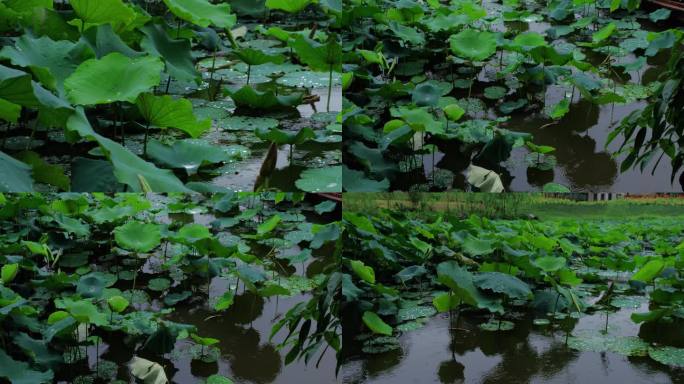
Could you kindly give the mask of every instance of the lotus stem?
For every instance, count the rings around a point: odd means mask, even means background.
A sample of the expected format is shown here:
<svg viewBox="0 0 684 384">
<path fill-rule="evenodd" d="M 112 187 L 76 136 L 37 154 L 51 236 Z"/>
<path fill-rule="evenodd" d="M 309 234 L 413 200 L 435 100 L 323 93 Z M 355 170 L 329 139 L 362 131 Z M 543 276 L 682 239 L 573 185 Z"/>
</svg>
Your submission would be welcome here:
<svg viewBox="0 0 684 384">
<path fill-rule="evenodd" d="M 143 155 L 146 157 L 147 155 L 147 148 L 148 136 L 149 128 L 151 123 L 148 121 L 145 128 L 144 145 Z"/>
<path fill-rule="evenodd" d="M 333 71 L 333 66 L 334 65 L 330 64 L 329 77 L 328 91 L 327 104 L 327 112 L 330 112 L 331 95 L 332 91 Z"/>
<path fill-rule="evenodd" d="M 248 64 L 247 79 L 247 84 L 248 86 L 250 82 L 251 72 L 251 64 Z"/>
</svg>

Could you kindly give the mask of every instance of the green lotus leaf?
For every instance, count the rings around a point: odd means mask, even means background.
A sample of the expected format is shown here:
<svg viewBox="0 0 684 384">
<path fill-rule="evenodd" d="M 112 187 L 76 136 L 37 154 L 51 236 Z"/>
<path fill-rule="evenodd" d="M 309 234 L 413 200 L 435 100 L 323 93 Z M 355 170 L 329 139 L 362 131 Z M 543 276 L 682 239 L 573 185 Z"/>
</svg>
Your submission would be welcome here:
<svg viewBox="0 0 684 384">
<path fill-rule="evenodd" d="M 518 35 L 514 38 L 513 42 L 516 46 L 521 48 L 524 50 L 530 50 L 534 48 L 547 45 L 547 43 L 544 38 L 544 36 L 536 32 L 525 32 Z"/>
<path fill-rule="evenodd" d="M 275 143 L 279 145 L 287 144 L 290 145 L 300 145 L 316 137 L 316 135 L 311 128 L 306 127 L 301 129 L 297 133 L 284 131 L 277 128 L 266 130 L 258 128 L 255 132 L 256 136 L 262 140 Z"/>
<path fill-rule="evenodd" d="M 64 168 L 58 165 L 53 165 L 46 162 L 38 153 L 31 151 L 24 151 L 16 155 L 18 159 L 32 168 L 34 181 L 49 184 L 57 187 L 62 190 L 67 191 L 69 190 L 70 180 L 65 174 Z"/>
<path fill-rule="evenodd" d="M 217 311 L 222 311 L 227 309 L 231 307 L 234 302 L 234 292 L 230 290 L 228 290 L 219 298 L 213 308 Z"/>
<path fill-rule="evenodd" d="M 11 60 L 13 65 L 30 69 L 39 81 L 44 85 L 63 94 L 63 86 L 65 79 L 74 72 L 83 61 L 93 58 L 95 54 L 87 44 L 81 41 L 76 43 L 68 41 L 54 41 L 46 36 L 35 38 L 29 35 L 23 35 L 17 39 L 14 46 L 6 46 L 0 50 L 0 58 Z"/>
<path fill-rule="evenodd" d="M 33 180 L 31 176 L 31 167 L 28 165 L 17 160 L 1 151 L 0 152 L 0 192 L 33 192 Z"/>
<path fill-rule="evenodd" d="M 269 90 L 263 92 L 259 91 L 248 85 L 246 85 L 236 91 L 227 90 L 227 93 L 234 101 L 237 106 L 250 109 L 256 109 L 263 110 L 294 107 L 301 104 L 303 95 L 300 93 L 294 93 L 287 95 L 276 95 L 273 91 Z"/>
<path fill-rule="evenodd" d="M 278 223 L 280 223 L 281 219 L 280 215 L 276 214 L 264 222 L 260 224 L 257 228 L 257 232 L 259 235 L 263 235 L 272 232 L 276 227 Z"/>
<path fill-rule="evenodd" d="M 659 276 L 665 267 L 665 262 L 661 259 L 654 259 L 649 261 L 643 266 L 632 276 L 630 280 L 639 281 L 645 283 L 649 283 Z"/>
<path fill-rule="evenodd" d="M 142 48 L 147 52 L 163 59 L 166 65 L 166 72 L 176 79 L 180 81 L 188 82 L 193 81 L 197 82 L 201 81 L 201 77 L 199 73 L 196 69 L 191 54 L 191 44 L 189 40 L 183 39 L 171 39 L 162 26 L 158 24 L 151 24 L 139 29 L 145 36 L 140 43 Z"/>
<path fill-rule="evenodd" d="M 451 104 L 444 107 L 443 110 L 448 119 L 452 121 L 457 121 L 461 119 L 465 114 L 466 112 L 462 107 L 457 104 Z"/>
<path fill-rule="evenodd" d="M 494 100 L 498 100 L 504 98 L 508 92 L 506 88 L 498 86 L 493 86 L 485 88 L 484 92 L 484 96 L 488 99 Z"/>
<path fill-rule="evenodd" d="M 473 281 L 478 288 L 492 291 L 498 293 L 504 294 L 510 298 L 526 300 L 531 298 L 533 294 L 528 284 L 524 282 L 516 277 L 509 274 L 498 272 L 484 272 L 475 276 Z"/>
<path fill-rule="evenodd" d="M 107 301 L 107 302 L 111 310 L 117 313 L 120 313 L 124 311 L 129 305 L 129 301 L 123 297 L 118 295 L 117 295 L 110 297 Z"/>
<path fill-rule="evenodd" d="M 147 285 L 149 289 L 153 291 L 162 292 L 166 290 L 171 286 L 171 282 L 169 279 L 163 278 L 154 278 L 149 281 Z"/>
<path fill-rule="evenodd" d="M 442 90 L 434 84 L 430 83 L 420 83 L 412 92 L 412 100 L 417 106 L 422 107 L 429 106 L 433 107 L 437 105 L 442 94 Z"/>
<path fill-rule="evenodd" d="M 76 290 L 82 297 L 87 298 L 94 298 L 98 299 L 102 296 L 104 288 L 108 285 L 108 280 L 102 274 L 96 273 L 91 273 L 81 277 L 76 285 Z"/>
<path fill-rule="evenodd" d="M 249 65 L 259 65 L 269 63 L 282 64 L 286 58 L 282 55 L 269 55 L 260 50 L 255 49 L 251 48 L 242 48 L 233 52 L 237 57 L 245 63 Z"/>
<path fill-rule="evenodd" d="M 232 14 L 230 5 L 225 3 L 217 4 L 213 4 L 207 0 L 163 0 L 165 4 L 169 7 L 173 14 L 182 19 L 202 27 L 207 27 L 211 25 L 221 28 L 231 28 L 236 23 L 236 16 Z"/>
<path fill-rule="evenodd" d="M 496 34 L 486 31 L 479 31 L 472 29 L 466 29 L 450 37 L 449 41 L 451 50 L 457 55 L 463 58 L 475 61 L 483 61 L 493 55 L 498 48 Z"/>
<path fill-rule="evenodd" d="M 159 226 L 155 224 L 132 221 L 115 228 L 114 232 L 116 241 L 119 246 L 130 251 L 145 253 L 150 251 L 158 246 L 161 241 L 161 231 Z"/>
<path fill-rule="evenodd" d="M 13 337 L 14 343 L 20 347 L 39 367 L 43 368 L 58 369 L 60 365 L 64 363 L 64 359 L 62 355 L 51 350 L 46 341 L 42 339 L 35 339 L 25 333 L 20 333 Z"/>
<path fill-rule="evenodd" d="M 155 96 L 149 93 L 143 93 L 137 99 L 136 104 L 143 117 L 151 124 L 160 128 L 175 128 L 184 131 L 192 137 L 196 138 L 211 128 L 211 119 L 198 120 L 194 114 L 192 104 L 189 100 L 181 98 L 177 99 L 167 95 L 163 96 Z"/>
<path fill-rule="evenodd" d="M 369 311 L 365 311 L 363 315 L 362 319 L 364 323 L 372 332 L 389 336 L 391 336 L 393 331 L 392 327 L 383 321 L 376 313 Z"/>
<path fill-rule="evenodd" d="M 212 375 L 207 378 L 206 384 L 233 384 L 234 382 L 228 378 L 227 377 L 216 374 Z"/>
<path fill-rule="evenodd" d="M 18 120 L 21 114 L 22 106 L 0 98 L 0 120 L 11 123 L 17 123 Z"/>
<path fill-rule="evenodd" d="M 613 22 L 611 22 L 592 35 L 592 42 L 595 44 L 599 43 L 609 38 L 617 29 L 617 25 Z"/>
<path fill-rule="evenodd" d="M 151 56 L 136 58 L 130 58 L 114 51 L 101 59 L 91 59 L 84 62 L 65 80 L 64 87 L 70 101 L 75 104 L 82 105 L 89 105 L 106 104 L 118 101 L 125 101 L 134 103 L 138 95 L 146 91 L 160 83 L 160 74 L 164 66 L 159 58 Z"/>
<path fill-rule="evenodd" d="M 80 107 L 67 121 L 67 131 L 78 135 L 89 140 L 93 140 L 98 142 L 113 166 L 115 175 L 118 181 L 129 186 L 132 191 L 141 191 L 145 190 L 171 192 L 185 192 L 189 191 L 174 175 L 170 170 L 159 169 L 151 163 L 145 161 L 121 145 L 94 132 L 83 111 Z"/>
<path fill-rule="evenodd" d="M 7 285 L 8 283 L 12 282 L 18 273 L 19 269 L 19 264 L 15 263 L 11 264 L 7 264 L 3 265 L 0 271 L 0 278 L 3 284 Z"/>
<path fill-rule="evenodd" d="M 232 117 L 222 118 L 217 122 L 218 126 L 226 130 L 233 131 L 254 131 L 258 129 L 263 130 L 269 130 L 278 127 L 279 123 L 277 119 L 268 118 L 243 116 L 230 116 Z"/>
<path fill-rule="evenodd" d="M 473 281 L 473 275 L 464 268 L 460 266 L 454 261 L 441 262 L 437 267 L 437 273 L 439 282 L 449 287 L 458 298 L 465 304 L 488 310 L 491 312 L 503 313 L 503 308 L 499 302 L 486 297 L 478 291 Z"/>
<path fill-rule="evenodd" d="M 653 346 L 648 348 L 648 355 L 654 360 L 666 365 L 673 367 L 684 368 L 684 348 L 679 348 L 666 346 L 655 347 Z"/>
<path fill-rule="evenodd" d="M 227 162 L 235 159 L 235 157 L 229 153 L 222 147 L 212 145 L 205 141 L 196 139 L 187 139 L 185 140 L 179 140 L 170 145 L 165 145 L 155 139 L 149 142 L 148 155 L 158 164 L 177 169 L 184 169 L 188 175 L 195 175 L 202 166 Z"/>
<path fill-rule="evenodd" d="M 117 52 L 131 58 L 137 57 L 145 55 L 143 52 L 139 52 L 134 50 L 125 43 L 122 39 L 112 28 L 111 24 L 104 24 L 88 29 L 83 35 L 83 40 L 87 42 L 95 52 L 97 58 L 101 58 L 113 52 Z"/>
<path fill-rule="evenodd" d="M 543 186 L 543 192 L 548 193 L 568 193 L 572 191 L 567 187 L 563 185 L 555 183 L 548 183 Z"/>
<path fill-rule="evenodd" d="M 345 191 L 352 192 L 376 192 L 387 191 L 389 188 L 389 180 L 385 178 L 379 181 L 367 178 L 363 172 L 350 169 L 345 165 L 343 168 L 343 184 Z"/>
<path fill-rule="evenodd" d="M 301 61 L 310 67 L 313 71 L 330 72 L 328 71 L 342 72 L 342 67 L 343 53 L 342 46 L 336 40 L 332 39 L 325 44 L 321 44 L 306 37 L 299 35 L 289 43 Z"/>
<path fill-rule="evenodd" d="M 295 183 L 300 190 L 307 192 L 342 192 L 342 166 L 333 166 L 328 167 L 308 169 L 302 172 L 299 179 Z"/>
<path fill-rule="evenodd" d="M 105 24 L 110 24 L 114 25 L 118 23 L 126 25 L 132 22 L 135 18 L 136 14 L 132 7 L 121 0 L 68 0 L 77 15 L 87 26 Z"/>
<path fill-rule="evenodd" d="M 12 384 L 33 384 L 52 383 L 53 379 L 53 373 L 51 369 L 43 372 L 30 369 L 29 364 L 21 361 L 17 361 L 11 358 L 4 350 L 0 349 L 0 378 L 8 379 Z"/>
<path fill-rule="evenodd" d="M 559 270 L 564 267 L 565 267 L 566 263 L 566 259 L 562 257 L 545 256 L 533 260 L 533 263 L 541 269 L 546 272 L 554 272 Z"/>
<path fill-rule="evenodd" d="M 352 270 L 356 273 L 358 277 L 370 284 L 375 284 L 375 273 L 372 267 L 365 265 L 362 261 L 356 260 L 351 260 L 350 263 Z"/>
<path fill-rule="evenodd" d="M 290 13 L 296 13 L 301 11 L 309 5 L 315 2 L 315 0 L 266 0 L 265 6 L 270 9 L 277 10 L 281 10 Z"/>
<path fill-rule="evenodd" d="M 483 323 L 478 326 L 481 330 L 486 331 L 492 332 L 501 331 L 509 331 L 515 328 L 515 324 L 513 322 L 502 320 L 490 320 L 489 322 Z"/>
<path fill-rule="evenodd" d="M 199 224 L 194 223 L 190 224 L 187 224 L 180 228 L 175 238 L 183 241 L 187 243 L 192 243 L 196 242 L 200 240 L 209 238 L 212 236 L 210 231 L 206 226 Z"/>
<path fill-rule="evenodd" d="M 94 325 L 103 326 L 107 324 L 107 318 L 104 313 L 99 312 L 97 306 L 90 301 L 86 300 L 80 300 L 76 301 L 69 299 L 64 299 L 62 300 L 55 300 L 56 302 L 60 301 L 61 303 L 56 305 L 59 308 L 63 308 L 75 319 L 80 323 L 92 324 Z"/>
</svg>

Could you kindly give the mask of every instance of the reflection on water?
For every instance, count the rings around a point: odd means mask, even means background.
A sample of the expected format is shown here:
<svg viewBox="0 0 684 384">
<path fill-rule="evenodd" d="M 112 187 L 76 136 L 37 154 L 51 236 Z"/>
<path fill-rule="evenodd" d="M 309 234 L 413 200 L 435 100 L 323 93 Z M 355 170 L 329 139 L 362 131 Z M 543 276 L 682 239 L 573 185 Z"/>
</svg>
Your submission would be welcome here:
<svg viewBox="0 0 684 384">
<path fill-rule="evenodd" d="M 567 337 L 572 333 L 584 330 L 603 330 L 606 322 L 606 312 L 599 312 L 579 318 L 557 321 L 555 325 L 544 327 L 533 325 L 534 316 L 530 314 L 516 314 L 515 327 L 512 331 L 492 332 L 481 331 L 477 325 L 488 319 L 467 313 L 458 316 L 438 315 L 419 330 L 408 332 L 400 337 L 401 349 L 377 355 L 363 354 L 355 343 L 348 339 L 346 355 L 341 371 L 341 382 L 350 384 L 457 383 L 479 383 L 498 384 L 521 383 L 606 383 L 684 383 L 682 372 L 657 363 L 646 357 L 628 357 L 612 353 L 582 352 L 569 348 L 566 344 Z M 623 309 L 608 316 L 608 335 L 638 336 L 649 342 L 666 342 L 670 345 L 678 346 L 684 343 L 680 325 L 671 328 L 635 324 L 629 318 L 630 312 L 647 310 L 647 304 L 643 302 L 640 309 Z"/>
</svg>

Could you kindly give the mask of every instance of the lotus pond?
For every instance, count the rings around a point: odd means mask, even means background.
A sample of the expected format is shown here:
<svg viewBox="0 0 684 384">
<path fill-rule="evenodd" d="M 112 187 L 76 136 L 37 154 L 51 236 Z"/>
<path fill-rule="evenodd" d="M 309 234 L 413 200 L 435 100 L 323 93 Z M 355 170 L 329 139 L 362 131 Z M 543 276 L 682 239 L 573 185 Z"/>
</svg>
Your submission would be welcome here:
<svg viewBox="0 0 684 384">
<path fill-rule="evenodd" d="M 634 0 L 472 1 L 362 0 L 349 2 L 350 28 L 345 39 L 345 48 L 359 53 L 347 66 L 349 79 L 344 92 L 344 189 L 350 191 L 381 191 L 392 190 L 439 191 L 455 189 L 470 191 L 589 191 L 650 192 L 681 191 L 684 183 L 681 173 L 684 155 L 681 149 L 683 93 L 681 83 L 684 66 L 680 16 L 663 8 L 650 7 L 651 2 Z"/>
<path fill-rule="evenodd" d="M 267 192 L 205 195 L 195 194 L 158 195 L 150 194 L 0 194 L 0 382 L 23 383 L 214 383 L 245 383 L 334 382 L 340 331 L 335 295 L 339 292 L 340 279 L 337 270 L 341 238 L 338 203 L 323 200 L 311 195 Z"/>
<path fill-rule="evenodd" d="M 373 214 L 344 210 L 343 218 L 347 228 L 342 261 L 342 307 L 343 340 L 340 381 L 344 383 L 584 383 L 592 382 L 623 383 L 681 383 L 684 376 L 684 263 L 684 223 L 679 216 L 641 216 L 638 221 L 627 217 L 577 219 L 570 217 L 542 219 L 523 218 L 503 219 L 473 215 L 466 217 L 381 209 Z"/>
<path fill-rule="evenodd" d="M 341 46 L 335 28 L 342 7 L 337 1 L 301 1 L 265 0 L 250 1 L 168 0 L 3 0 L 0 4 L 0 127 L 0 191 L 13 192 L 47 191 L 102 192 L 141 191 L 150 192 L 288 191 L 341 192 Z"/>
</svg>

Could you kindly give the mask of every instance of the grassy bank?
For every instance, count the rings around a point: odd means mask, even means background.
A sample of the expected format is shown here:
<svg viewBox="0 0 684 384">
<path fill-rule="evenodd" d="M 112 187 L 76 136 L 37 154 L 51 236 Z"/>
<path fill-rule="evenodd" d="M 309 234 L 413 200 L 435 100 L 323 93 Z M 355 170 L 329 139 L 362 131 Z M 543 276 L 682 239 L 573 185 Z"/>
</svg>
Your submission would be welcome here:
<svg viewBox="0 0 684 384">
<path fill-rule="evenodd" d="M 684 198 L 646 197 L 606 201 L 579 202 L 565 199 L 549 197 L 539 194 L 503 194 L 433 193 L 426 194 L 422 193 L 379 193 L 375 194 L 361 193 L 345 193 L 344 198 L 344 210 L 363 212 L 372 212 L 382 209 L 412 210 L 418 215 L 431 215 L 435 213 L 448 213 L 457 216 L 466 216 L 474 214 L 490 217 L 510 218 L 535 216 L 542 219 L 565 218 L 580 218 L 595 219 L 665 217 L 680 216 L 684 219 Z"/>
</svg>

